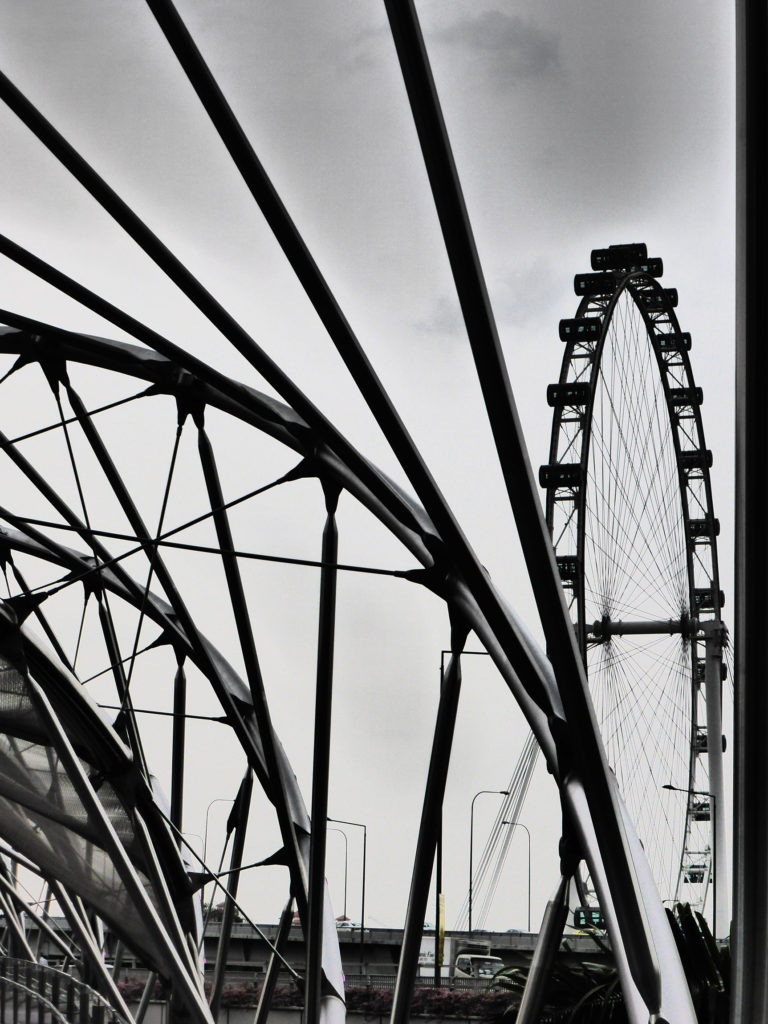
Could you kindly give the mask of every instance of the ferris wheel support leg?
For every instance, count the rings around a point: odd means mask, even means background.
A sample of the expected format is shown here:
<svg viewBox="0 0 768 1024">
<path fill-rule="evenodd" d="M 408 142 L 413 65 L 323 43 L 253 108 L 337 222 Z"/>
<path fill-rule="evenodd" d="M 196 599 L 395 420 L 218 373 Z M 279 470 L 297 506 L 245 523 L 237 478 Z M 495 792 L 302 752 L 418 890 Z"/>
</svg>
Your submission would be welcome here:
<svg viewBox="0 0 768 1024">
<path fill-rule="evenodd" d="M 730 925 L 725 794 L 723 770 L 722 727 L 722 649 L 725 626 L 718 620 L 699 624 L 705 633 L 705 689 L 708 747 L 709 790 L 711 795 L 713 866 L 713 937 L 722 939 L 728 935 Z"/>
</svg>

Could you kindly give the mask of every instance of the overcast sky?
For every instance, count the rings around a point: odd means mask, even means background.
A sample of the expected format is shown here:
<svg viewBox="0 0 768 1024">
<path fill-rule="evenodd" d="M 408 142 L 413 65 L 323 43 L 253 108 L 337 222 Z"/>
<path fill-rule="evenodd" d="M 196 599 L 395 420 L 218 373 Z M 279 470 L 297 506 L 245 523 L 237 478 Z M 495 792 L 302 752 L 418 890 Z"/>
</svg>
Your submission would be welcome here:
<svg viewBox="0 0 768 1024">
<path fill-rule="evenodd" d="M 693 333 L 693 373 L 703 389 L 706 439 L 711 450 L 727 616 L 732 606 L 731 531 L 733 421 L 733 31 L 731 9 L 717 0 L 490 2 L 479 0 L 423 0 L 418 7 L 534 468 L 547 459 L 550 423 L 544 388 L 560 374 L 559 318 L 576 312 L 572 275 L 588 269 L 591 248 L 641 240 L 665 262 L 664 284 L 678 288 L 680 327 Z M 178 7 L 476 550 L 501 590 L 537 635 L 538 625 L 486 422 L 382 3 L 344 0 L 179 0 Z M 363 452 L 401 482 L 401 474 L 146 8 L 139 0 L 0 1 L 0 66 Z M 402 924 L 448 624 L 440 602 L 400 580 L 345 576 L 340 584 L 330 815 L 368 824 L 368 921 Z M 15 119 L 2 110 L 0 180 L 3 232 L 215 366 L 269 392 L 259 378 L 175 291 Z M 247 571 L 257 636 L 276 726 L 309 803 L 317 577 L 313 569 L 261 567 Z M 478 790 L 506 785 L 527 731 L 509 694 L 482 657 L 468 660 L 445 813 L 447 918 L 452 925 L 466 891 L 470 799 Z M 235 519 L 239 542 L 250 550 L 318 557 L 322 524 L 318 488 L 305 484 Z M 186 828 L 202 837 L 209 801 L 233 795 L 245 762 L 220 725 L 193 726 Z M 166 439 L 126 413 L 110 428 L 122 467 L 157 516 L 157 490 L 172 444 L 173 416 L 166 415 Z M 4 261 L 2 306 L 71 329 L 119 338 L 120 333 Z M 523 818 L 532 832 L 534 922 L 556 882 L 559 812 L 555 789 L 542 772 Z M 217 421 L 226 487 L 233 496 L 288 469 L 292 458 Z M 412 560 L 346 498 L 340 509 L 340 560 L 408 569 Z M 234 631 L 204 569 L 180 558 L 177 567 L 206 632 L 239 664 Z M 489 926 L 501 929 L 524 926 L 524 846 L 514 848 Z M 287 893 L 282 869 L 263 869 L 243 883 L 248 910 L 257 921 L 275 920 Z M 169 514 L 178 522 L 205 506 L 190 440 Z M 259 860 L 279 844 L 271 809 L 257 799 L 246 856 Z M 30 372 L 3 405 L 25 423 L 35 380 Z M 349 915 L 359 917 L 359 838 L 351 829 Z M 341 839 L 331 835 L 328 872 L 335 904 L 341 913 Z M 169 708 L 173 694 L 149 673 L 136 692 Z M 168 783 L 168 732 L 153 726 L 157 772 Z M 131 386 L 89 379 L 92 394 L 128 393 Z M 478 838 L 495 810 L 490 796 L 477 806 Z M 222 802 L 210 808 L 211 836 L 227 815 Z M 213 710 L 211 698 L 195 692 L 194 708 Z M 63 466 L 60 487 L 73 490 Z"/>
</svg>

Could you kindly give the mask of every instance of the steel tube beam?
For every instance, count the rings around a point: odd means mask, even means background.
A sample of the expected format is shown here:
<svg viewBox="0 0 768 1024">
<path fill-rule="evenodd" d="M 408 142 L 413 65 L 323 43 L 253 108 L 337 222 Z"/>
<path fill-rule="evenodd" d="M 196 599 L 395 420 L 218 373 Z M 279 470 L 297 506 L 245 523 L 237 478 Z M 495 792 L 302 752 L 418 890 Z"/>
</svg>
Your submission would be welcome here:
<svg viewBox="0 0 768 1024">
<path fill-rule="evenodd" d="M 186 967 L 188 976 L 197 987 L 201 996 L 204 996 L 203 983 L 200 973 L 194 943 L 196 936 L 192 936 L 183 929 L 167 884 L 164 872 L 159 860 L 156 849 L 146 824 L 140 812 L 135 809 L 133 817 L 138 848 L 142 851 L 144 860 L 144 871 L 149 879 L 159 907 L 158 915 Z M 184 1000 L 183 990 L 180 997 Z"/>
<path fill-rule="evenodd" d="M 213 1019 L 217 1021 L 225 975 L 237 893 L 242 863 L 253 784 L 253 774 L 249 767 L 241 785 L 235 805 L 239 812 L 238 820 L 235 826 L 235 837 L 231 854 L 228 887 L 229 892 L 226 899 L 217 952 L 213 982 L 209 1005 Z"/>
<path fill-rule="evenodd" d="M 736 454 L 734 517 L 735 529 L 735 617 L 734 648 L 736 659 L 734 714 L 735 774 L 733 948 L 731 1020 L 736 1024 L 768 1021 L 768 987 L 765 972 L 765 957 L 768 946 L 768 760 L 765 755 L 768 732 L 768 646 L 766 642 L 765 581 L 768 576 L 768 537 L 764 522 L 768 496 L 768 356 L 764 342 L 768 311 L 768 247 L 768 190 L 768 9 L 762 0 L 736 0 L 737 137 L 736 228 Z"/>
<path fill-rule="evenodd" d="M 186 679 L 183 664 L 183 658 L 179 658 L 174 684 L 173 722 L 171 763 L 172 767 L 171 786 L 170 818 L 177 831 L 182 832 L 184 784 L 185 749 L 186 717 Z"/>
<path fill-rule="evenodd" d="M 117 694 L 122 705 L 121 713 L 125 718 L 127 735 L 131 750 L 145 777 L 149 779 L 149 773 L 138 727 L 135 716 L 118 644 L 116 632 L 108 604 L 103 594 L 97 588 L 98 613 L 110 661 Z"/>
<path fill-rule="evenodd" d="M 367 479 L 373 491 L 388 490 L 379 473 L 361 458 L 323 415 L 201 284 L 134 213 L 127 205 L 7 78 L 0 71 L 0 97 L 75 178 L 229 341 L 299 413 L 335 451 L 349 459 Z M 412 454 L 420 461 L 411 442 Z M 59 286 L 64 283 L 59 274 Z"/>
<path fill-rule="evenodd" d="M 379 494 L 382 489 L 381 477 L 354 450 L 330 423 L 243 329 L 24 96 L 4 74 L 0 73 L 0 97 L 40 140 L 235 347 L 320 435 L 329 446 L 363 473 L 372 489 Z M 526 685 L 540 704 L 546 699 L 534 660 L 503 608 L 486 572 L 468 542 L 387 395 L 350 329 L 349 334 L 333 335 L 333 339 L 397 457 L 435 525 L 451 550 L 451 556 L 470 583 L 485 614 L 502 640 Z M 554 580 L 554 557 L 550 551 L 551 571 Z"/>
<path fill-rule="evenodd" d="M 539 1021 L 556 954 L 559 948 L 567 918 L 569 878 L 562 875 L 554 896 L 547 903 L 516 1018 L 516 1024 L 535 1024 Z"/>
<path fill-rule="evenodd" d="M 12 899 L 6 897 L 5 893 L 0 893 L 0 907 L 4 911 L 5 923 L 9 929 L 8 944 L 11 955 L 22 959 L 35 960 L 35 956 L 27 940 L 23 924 Z"/>
<path fill-rule="evenodd" d="M 571 623 L 568 618 L 553 551 L 539 501 L 463 197 L 413 0 L 384 0 L 426 166 L 496 446 L 554 670 L 566 715 L 568 732 L 579 737 L 579 743 L 570 745 L 569 754 L 586 785 L 595 820 L 614 899 L 624 928 L 639 936 L 628 948 L 633 975 L 652 1015 L 658 1013 L 661 1000 L 660 972 L 653 941 L 629 855 L 629 845 L 613 789 Z"/>
<path fill-rule="evenodd" d="M 443 816 L 441 807 L 437 825 L 437 837 L 435 855 L 435 912 L 434 945 L 434 964 L 433 983 L 436 990 L 441 984 L 442 969 L 441 936 L 443 929 L 444 906 L 443 883 Z"/>
<path fill-rule="evenodd" d="M 86 410 L 74 390 L 67 386 L 68 397 L 79 423 L 95 454 L 138 540 L 151 555 L 154 572 L 170 602 L 183 630 L 183 635 L 215 689 L 229 721 L 239 738 L 261 780 L 267 780 L 264 766 L 254 749 L 252 735 L 245 724 L 242 713 L 227 687 L 220 685 L 219 672 L 208 647 L 202 640 L 160 555 L 153 549 L 153 540 L 130 496 Z M 111 564 L 110 554 L 90 532 L 48 483 L 0 432 L 0 444 L 9 456 L 33 484 L 53 505 L 69 525 L 73 526 L 99 559 L 107 564 L 127 591 L 136 607 L 144 608 L 147 594 L 117 565 Z M 47 547 L 51 548 L 51 541 L 4 508 L 2 515 Z M 174 624 L 166 616 L 169 635 L 177 633 Z"/>
<path fill-rule="evenodd" d="M 145 1017 L 151 1001 L 157 979 L 157 973 L 150 971 L 148 973 L 144 988 L 135 1017 L 135 1024 L 142 1024 Z"/>
<path fill-rule="evenodd" d="M 410 1018 L 410 1006 L 412 998 L 438 832 L 457 713 L 461 682 L 460 650 L 467 634 L 454 628 L 451 647 L 454 653 L 448 665 L 440 697 L 413 869 L 391 1015 L 391 1024 L 407 1024 Z"/>
<path fill-rule="evenodd" d="M 321 998 L 323 927 L 326 895 L 326 851 L 332 708 L 338 542 L 338 532 L 335 517 L 339 494 L 338 487 L 325 485 L 324 489 L 327 516 L 322 541 L 318 635 L 311 813 L 312 826 L 310 848 L 308 916 L 306 964 L 304 1024 L 317 1024 L 320 1018 Z"/>
<path fill-rule="evenodd" d="M 200 411 L 198 425 L 198 449 L 210 503 L 228 589 L 267 768 L 269 779 L 269 795 L 275 807 L 288 863 L 294 894 L 302 921 L 307 921 L 307 881 L 293 821 L 291 817 L 278 761 L 274 733 L 245 595 L 237 559 L 233 553 L 234 545 L 212 448 L 202 423 L 202 411 Z"/>
<path fill-rule="evenodd" d="M 106 969 L 103 957 L 93 937 L 89 927 L 66 890 L 58 881 L 51 880 L 50 884 L 57 901 L 73 932 L 78 938 L 84 966 L 90 968 L 96 981 L 94 987 L 104 995 L 119 1011 L 130 1019 L 130 1013 L 112 977 Z"/>
<path fill-rule="evenodd" d="M 38 936 L 35 950 L 31 959 L 37 960 L 41 940 L 44 933 L 67 957 L 75 957 L 77 951 L 63 936 L 58 934 L 42 915 L 33 910 L 16 891 L 11 882 L 6 879 L 4 873 L 0 870 L 0 886 L 11 900 L 16 907 L 20 907 L 25 913 L 34 920 L 38 928 Z M 49 889 L 49 882 L 45 884 Z"/>
<path fill-rule="evenodd" d="M 253 1024 L 267 1024 L 268 1017 L 271 1007 L 271 1001 L 277 982 L 282 961 L 281 954 L 291 928 L 293 913 L 293 899 L 290 898 L 284 908 L 279 923 L 273 949 L 267 967 Z"/>
<path fill-rule="evenodd" d="M 59 640 L 44 614 L 38 605 L 36 605 L 33 614 L 41 626 L 48 641 L 51 645 L 56 654 L 69 671 L 72 671 L 72 667 L 63 649 Z M 33 595 L 23 575 L 15 563 L 12 567 L 13 574 L 22 591 L 29 599 L 33 600 Z"/>
</svg>

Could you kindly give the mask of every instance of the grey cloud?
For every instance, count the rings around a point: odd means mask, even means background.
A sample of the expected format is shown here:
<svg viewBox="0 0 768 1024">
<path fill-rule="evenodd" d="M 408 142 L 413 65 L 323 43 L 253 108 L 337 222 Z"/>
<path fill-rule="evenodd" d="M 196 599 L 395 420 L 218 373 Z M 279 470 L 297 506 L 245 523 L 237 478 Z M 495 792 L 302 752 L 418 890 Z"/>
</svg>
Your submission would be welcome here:
<svg viewBox="0 0 768 1024">
<path fill-rule="evenodd" d="M 419 331 L 430 334 L 436 334 L 452 336 L 456 336 L 463 332 L 464 326 L 460 309 L 456 300 L 443 295 L 438 298 L 430 315 L 425 319 L 417 322 L 416 326 Z"/>
<path fill-rule="evenodd" d="M 524 327 L 536 321 L 542 313 L 558 302 L 560 295 L 560 279 L 551 266 L 538 262 L 534 265 L 521 268 L 511 272 L 491 285 L 490 290 L 492 303 L 497 321 L 511 326 Z"/>
<path fill-rule="evenodd" d="M 541 316 L 542 311 L 557 305 L 560 298 L 561 284 L 559 277 L 549 265 L 539 261 L 535 265 L 525 267 L 489 281 L 489 291 L 494 315 L 499 327 L 528 327 Z M 426 334 L 437 334 L 445 336 L 457 336 L 464 333 L 464 325 L 459 305 L 455 298 L 444 294 L 438 297 L 434 304 L 430 315 L 416 324 L 417 329 Z"/>
<path fill-rule="evenodd" d="M 560 68 L 560 38 L 557 33 L 526 22 L 521 16 L 508 14 L 498 10 L 490 10 L 471 16 L 461 18 L 445 28 L 437 30 L 433 35 L 436 40 L 451 45 L 482 52 L 491 61 L 489 65 L 496 80 L 505 81 L 522 78 L 536 78 Z"/>
</svg>

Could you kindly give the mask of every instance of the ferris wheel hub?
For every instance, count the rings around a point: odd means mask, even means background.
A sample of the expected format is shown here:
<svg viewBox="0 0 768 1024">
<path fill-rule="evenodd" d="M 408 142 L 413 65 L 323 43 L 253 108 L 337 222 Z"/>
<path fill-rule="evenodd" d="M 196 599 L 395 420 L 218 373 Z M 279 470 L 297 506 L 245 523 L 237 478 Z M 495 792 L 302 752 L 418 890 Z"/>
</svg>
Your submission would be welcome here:
<svg viewBox="0 0 768 1024">
<path fill-rule="evenodd" d="M 699 626 L 698 620 L 687 616 L 678 619 L 635 621 L 613 620 L 605 615 L 601 620 L 596 621 L 587 627 L 587 636 L 590 641 L 602 642 L 612 636 L 631 635 L 669 635 L 680 634 L 689 637 L 697 633 Z"/>
</svg>

